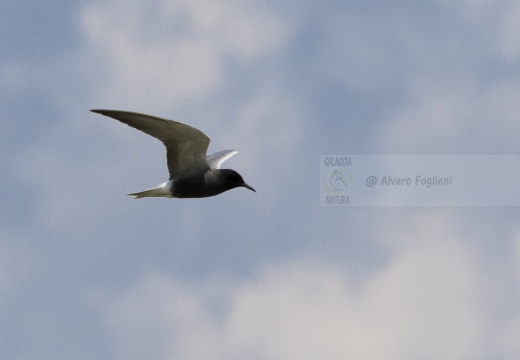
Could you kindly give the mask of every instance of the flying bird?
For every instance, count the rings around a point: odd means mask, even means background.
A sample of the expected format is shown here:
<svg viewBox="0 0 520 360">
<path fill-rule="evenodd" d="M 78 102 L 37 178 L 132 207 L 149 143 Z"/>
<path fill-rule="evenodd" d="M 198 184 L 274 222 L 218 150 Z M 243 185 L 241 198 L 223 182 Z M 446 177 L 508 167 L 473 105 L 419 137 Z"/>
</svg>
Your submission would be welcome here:
<svg viewBox="0 0 520 360">
<path fill-rule="evenodd" d="M 113 118 L 160 140 L 166 146 L 167 163 L 169 174 L 169 180 L 153 188 L 140 192 L 129 194 L 137 199 L 147 197 L 188 198 L 200 198 L 214 196 L 237 187 L 244 187 L 255 192 L 256 190 L 243 181 L 242 176 L 232 169 L 220 169 L 221 164 L 239 152 L 234 150 L 226 150 L 210 155 L 206 155 L 210 139 L 207 135 L 197 129 L 182 123 L 153 116 L 132 112 L 113 110 L 96 110 L 90 111 Z"/>
</svg>

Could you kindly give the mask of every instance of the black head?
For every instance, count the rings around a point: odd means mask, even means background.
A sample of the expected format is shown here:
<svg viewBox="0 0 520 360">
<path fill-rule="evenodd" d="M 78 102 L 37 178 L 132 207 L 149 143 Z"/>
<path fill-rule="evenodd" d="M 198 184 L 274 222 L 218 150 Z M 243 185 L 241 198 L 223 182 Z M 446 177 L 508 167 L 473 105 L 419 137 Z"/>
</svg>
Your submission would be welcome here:
<svg viewBox="0 0 520 360">
<path fill-rule="evenodd" d="M 223 169 L 219 171 L 223 177 L 224 183 L 230 187 L 231 188 L 240 187 L 244 187 L 255 192 L 257 191 L 246 183 L 244 181 L 241 175 L 235 171 L 233 170 L 227 169 Z"/>
</svg>

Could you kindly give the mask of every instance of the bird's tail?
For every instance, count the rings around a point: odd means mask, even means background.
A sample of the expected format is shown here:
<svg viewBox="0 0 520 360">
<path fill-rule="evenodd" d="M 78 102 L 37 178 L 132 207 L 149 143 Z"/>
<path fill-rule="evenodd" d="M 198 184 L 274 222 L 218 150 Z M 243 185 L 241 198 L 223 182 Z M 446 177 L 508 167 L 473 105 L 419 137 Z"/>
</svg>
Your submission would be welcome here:
<svg viewBox="0 0 520 360">
<path fill-rule="evenodd" d="M 173 196 L 171 192 L 172 182 L 173 181 L 170 181 L 163 183 L 153 188 L 140 192 L 128 194 L 128 196 L 135 196 L 135 200 L 136 199 L 147 197 L 164 197 L 173 198 Z"/>
</svg>

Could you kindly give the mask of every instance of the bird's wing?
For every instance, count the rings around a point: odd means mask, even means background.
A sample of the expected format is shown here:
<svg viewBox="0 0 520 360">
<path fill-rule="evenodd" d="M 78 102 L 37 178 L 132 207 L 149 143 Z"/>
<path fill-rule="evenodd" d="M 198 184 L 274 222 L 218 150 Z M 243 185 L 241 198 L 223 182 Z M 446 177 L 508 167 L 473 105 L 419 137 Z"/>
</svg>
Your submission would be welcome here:
<svg viewBox="0 0 520 360">
<path fill-rule="evenodd" d="M 209 164 L 209 166 L 213 169 L 219 169 L 223 162 L 227 160 L 232 157 L 238 153 L 238 151 L 234 150 L 225 150 L 207 156 L 207 160 Z"/>
<path fill-rule="evenodd" d="M 170 178 L 189 167 L 194 167 L 201 166 L 208 167 L 206 156 L 207 149 L 210 142 L 210 138 L 199 130 L 185 124 L 144 114 L 124 111 L 110 110 L 90 110 L 93 112 L 101 114 L 115 119 L 132 127 L 142 131 L 160 140 L 165 146 L 167 150 L 167 161 Z"/>
</svg>

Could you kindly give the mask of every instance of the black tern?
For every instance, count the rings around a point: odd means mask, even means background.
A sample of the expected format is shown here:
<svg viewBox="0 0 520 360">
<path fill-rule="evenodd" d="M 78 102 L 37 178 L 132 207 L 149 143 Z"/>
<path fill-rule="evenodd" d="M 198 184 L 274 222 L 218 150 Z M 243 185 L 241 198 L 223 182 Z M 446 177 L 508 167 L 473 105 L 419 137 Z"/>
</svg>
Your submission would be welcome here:
<svg viewBox="0 0 520 360">
<path fill-rule="evenodd" d="M 95 110 L 90 111 L 113 118 L 158 139 L 165 145 L 167 152 L 167 162 L 169 173 L 169 180 L 153 188 L 140 192 L 129 194 L 137 199 L 147 197 L 188 198 L 200 198 L 214 196 L 237 187 L 244 187 L 255 192 L 257 191 L 243 181 L 242 176 L 232 169 L 220 169 L 221 164 L 239 152 L 234 150 L 226 150 L 210 155 L 206 155 L 210 139 L 207 135 L 197 129 L 182 123 L 153 116 L 132 112 L 113 110 Z"/>
</svg>

